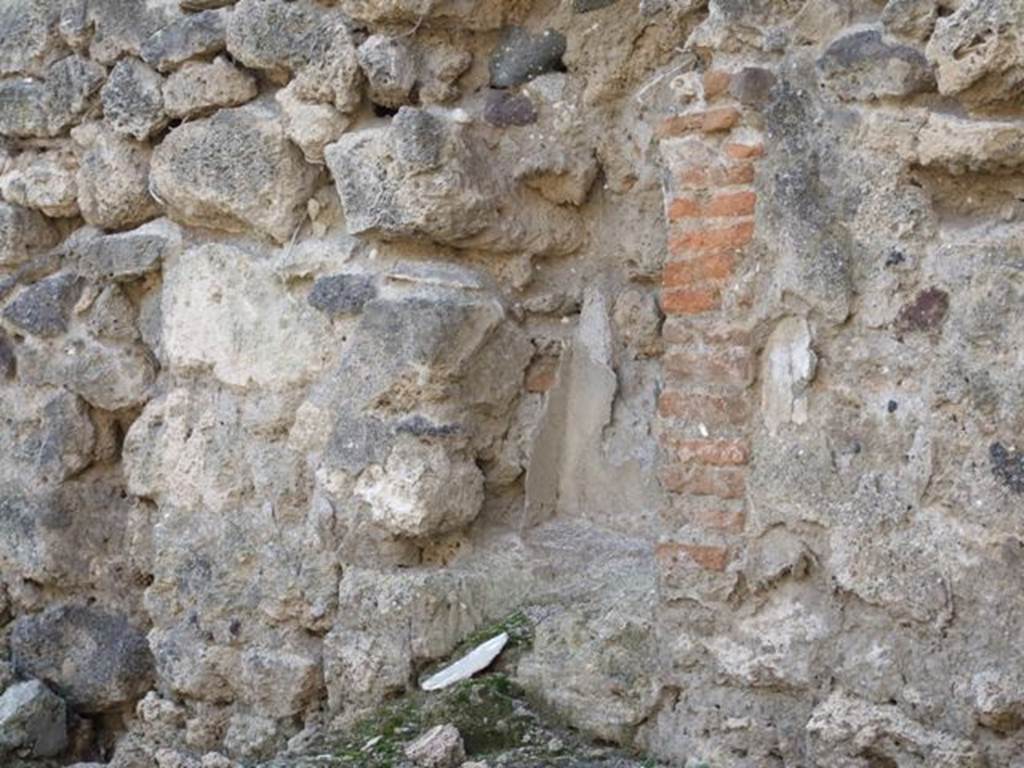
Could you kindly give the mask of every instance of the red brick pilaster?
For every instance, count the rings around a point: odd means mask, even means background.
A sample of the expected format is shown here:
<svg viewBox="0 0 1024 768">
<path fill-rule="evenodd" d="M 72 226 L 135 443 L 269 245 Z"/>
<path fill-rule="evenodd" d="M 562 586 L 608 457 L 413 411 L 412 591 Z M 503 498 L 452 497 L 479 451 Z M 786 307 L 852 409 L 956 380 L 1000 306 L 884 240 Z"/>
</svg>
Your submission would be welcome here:
<svg viewBox="0 0 1024 768">
<path fill-rule="evenodd" d="M 698 106 L 663 120 L 657 130 L 667 174 L 665 207 L 668 229 L 668 259 L 662 274 L 661 305 L 666 317 L 664 327 L 663 388 L 658 401 L 658 420 L 662 451 L 660 481 L 670 500 L 662 514 L 662 540 L 656 552 L 663 583 L 676 582 L 687 569 L 708 573 L 727 572 L 745 527 L 747 473 L 751 459 L 750 436 L 754 405 L 755 356 L 751 344 L 746 300 L 738 278 L 746 267 L 744 259 L 755 234 L 757 195 L 754 185 L 757 163 L 765 149 L 740 106 L 728 97 L 730 75 L 723 71 L 708 71 L 703 77 L 703 97 Z"/>
</svg>

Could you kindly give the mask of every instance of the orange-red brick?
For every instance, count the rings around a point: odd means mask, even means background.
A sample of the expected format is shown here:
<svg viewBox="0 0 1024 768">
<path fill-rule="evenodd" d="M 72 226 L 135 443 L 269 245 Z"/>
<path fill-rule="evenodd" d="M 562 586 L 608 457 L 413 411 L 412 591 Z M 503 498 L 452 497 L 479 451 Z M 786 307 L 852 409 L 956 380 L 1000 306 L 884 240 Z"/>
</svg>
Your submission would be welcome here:
<svg viewBox="0 0 1024 768">
<path fill-rule="evenodd" d="M 669 343 L 682 346 L 701 346 L 714 345 L 751 346 L 753 342 L 753 336 L 748 330 L 726 326 L 722 327 L 698 327 L 688 320 L 681 318 L 668 318 L 662 326 L 662 337 Z"/>
<path fill-rule="evenodd" d="M 729 157 L 735 159 L 748 159 L 760 157 L 764 154 L 764 145 L 760 143 L 754 144 L 746 144 L 733 142 L 725 144 L 723 151 Z"/>
<path fill-rule="evenodd" d="M 681 463 L 697 463 L 715 466 L 739 466 L 746 465 L 750 458 L 750 448 L 749 441 L 742 439 L 731 439 L 704 438 L 700 439 L 687 439 L 671 441 L 676 456 Z"/>
<path fill-rule="evenodd" d="M 668 217 L 671 222 L 685 219 L 748 216 L 754 213 L 757 198 L 756 193 L 750 190 L 721 193 L 704 202 L 691 197 L 678 197 L 669 202 Z"/>
<path fill-rule="evenodd" d="M 753 353 L 748 348 L 738 347 L 715 347 L 708 349 L 675 349 L 666 354 L 663 364 L 665 370 L 670 374 L 672 379 L 697 383 L 745 387 L 753 381 L 755 365 Z"/>
<path fill-rule="evenodd" d="M 704 164 L 693 164 L 675 169 L 676 180 L 680 187 L 688 189 L 705 189 L 709 188 L 751 184 L 755 178 L 755 164 L 750 161 Z"/>
<path fill-rule="evenodd" d="M 710 280 L 725 280 L 732 276 L 735 268 L 736 256 L 733 251 L 720 251 L 701 254 L 694 259 L 672 261 L 667 264 L 663 271 L 663 288 L 669 288 L 684 287 Z"/>
<path fill-rule="evenodd" d="M 746 515 L 744 510 L 719 507 L 709 509 L 697 509 L 692 514 L 693 522 L 707 530 L 718 531 L 726 533 L 741 533 L 745 527 Z"/>
<path fill-rule="evenodd" d="M 721 291 L 715 287 L 690 289 L 686 288 L 679 288 L 663 290 L 661 297 L 661 306 L 664 313 L 668 315 L 694 315 L 708 312 L 721 308 Z"/>
<path fill-rule="evenodd" d="M 729 554 L 727 549 L 723 547 L 684 543 L 670 542 L 657 545 L 656 557 L 663 567 L 671 567 L 677 564 L 682 560 L 691 562 L 706 570 L 722 572 L 726 569 L 729 559 Z"/>
<path fill-rule="evenodd" d="M 731 74 L 722 70 L 707 70 L 702 77 L 705 98 L 710 99 L 721 95 L 728 90 L 731 82 Z"/>
<path fill-rule="evenodd" d="M 714 467 L 683 465 L 676 465 L 666 468 L 661 474 L 662 484 L 666 490 L 698 496 L 711 496 L 723 499 L 739 499 L 744 497 L 746 492 L 746 469 L 731 467 Z"/>
<path fill-rule="evenodd" d="M 701 112 L 697 112 L 669 117 L 661 121 L 656 131 L 659 138 L 665 138 L 682 135 L 694 131 L 701 131 L 707 133 L 711 133 L 729 130 L 739 122 L 740 112 L 734 107 L 718 107 Z"/>
<path fill-rule="evenodd" d="M 660 415 L 666 418 L 676 418 L 688 421 L 703 423 L 708 426 L 741 426 L 747 423 L 751 415 L 751 407 L 749 399 L 744 395 L 718 395 L 670 388 L 663 391 L 659 397 L 658 406 Z"/>
<path fill-rule="evenodd" d="M 751 220 L 722 228 L 703 229 L 684 233 L 672 239 L 669 243 L 669 251 L 674 255 L 689 253 L 699 251 L 726 248 L 739 248 L 751 242 L 754 234 L 754 224 Z"/>
</svg>

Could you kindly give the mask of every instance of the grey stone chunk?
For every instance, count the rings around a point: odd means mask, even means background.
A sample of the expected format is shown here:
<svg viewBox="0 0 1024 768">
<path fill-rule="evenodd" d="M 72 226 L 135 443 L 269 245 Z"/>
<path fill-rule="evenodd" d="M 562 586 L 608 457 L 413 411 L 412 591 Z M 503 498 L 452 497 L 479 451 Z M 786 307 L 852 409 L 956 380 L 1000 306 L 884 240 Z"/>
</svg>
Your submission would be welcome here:
<svg viewBox="0 0 1024 768">
<path fill-rule="evenodd" d="M 233 64 L 226 57 L 219 57 L 211 62 L 188 62 L 168 77 L 163 87 L 164 108 L 170 118 L 187 118 L 206 115 L 220 108 L 239 106 L 254 99 L 258 93 L 257 81 L 251 75 Z"/>
<path fill-rule="evenodd" d="M 287 86 L 277 91 L 275 99 L 281 109 L 284 128 L 289 139 L 299 147 L 308 161 L 322 164 L 324 160 L 324 147 L 337 140 L 350 124 L 350 118 L 340 112 L 332 105 L 306 101 L 299 97 L 295 80 Z"/>
<path fill-rule="evenodd" d="M 137 312 L 122 288 L 115 283 L 104 288 L 89 310 L 86 326 L 90 334 L 97 338 L 128 342 L 138 338 L 139 333 L 136 327 Z"/>
<path fill-rule="evenodd" d="M 107 411 L 115 411 L 144 404 L 149 398 L 151 387 L 156 377 L 155 366 L 147 350 L 139 344 L 104 344 L 91 336 L 69 338 L 58 351 L 51 345 L 27 342 L 22 345 L 19 356 L 19 377 L 27 384 L 60 386 L 79 395 L 92 406 Z"/>
<path fill-rule="evenodd" d="M 151 151 L 147 145 L 119 135 L 99 123 L 90 123 L 76 128 L 72 132 L 79 163 L 76 179 L 78 188 L 78 201 L 82 216 L 88 224 L 108 229 L 117 230 L 135 227 L 156 216 L 160 208 L 149 192 Z"/>
<path fill-rule="evenodd" d="M 837 690 L 815 708 L 807 725 L 810 754 L 817 765 L 848 765 L 868 754 L 879 763 L 917 768 L 944 765 L 966 768 L 977 768 L 984 763 L 978 751 L 969 741 L 941 731 L 930 729 L 907 716 L 896 705 L 877 705 Z"/>
<path fill-rule="evenodd" d="M 43 81 L 27 79 L 9 79 L 0 81 L 0 134 L 21 138 L 57 136 L 77 122 L 89 105 L 91 98 L 105 80 L 105 70 L 100 66 L 75 54 L 57 61 L 48 68 Z"/>
<path fill-rule="evenodd" d="M 40 281 L 26 288 L 4 309 L 3 318 L 13 325 L 27 333 L 43 337 L 53 336 L 66 332 L 72 308 L 77 301 L 82 289 L 82 282 L 75 274 L 63 273 Z"/>
<path fill-rule="evenodd" d="M 466 756 L 461 734 L 452 724 L 445 724 L 436 726 L 424 733 L 405 748 L 405 755 L 417 765 L 423 768 L 458 768 L 463 762 Z"/>
<path fill-rule="evenodd" d="M 741 103 L 748 106 L 761 107 L 767 104 L 771 99 L 771 92 L 777 81 L 776 76 L 769 70 L 758 67 L 745 67 L 733 76 L 730 82 L 730 94 Z"/>
<path fill-rule="evenodd" d="M 180 232 L 176 226 L 164 219 L 146 224 L 135 230 L 109 235 L 100 235 L 87 231 L 76 233 L 62 247 L 67 258 L 73 262 L 77 273 L 92 280 L 105 281 L 109 280 L 120 281 L 132 280 L 160 269 L 161 263 L 181 246 Z"/>
<path fill-rule="evenodd" d="M 323 24 L 323 11 L 305 0 L 290 3 L 283 0 L 241 0 L 234 9 L 227 27 L 227 48 L 231 55 L 245 66 L 256 69 L 283 72 L 295 72 L 328 45 L 327 32 Z"/>
<path fill-rule="evenodd" d="M 133 702 L 151 687 L 153 679 L 153 661 L 144 632 L 124 616 L 97 608 L 74 604 L 63 604 L 50 607 L 40 614 L 18 618 L 9 637 L 12 657 L 17 672 L 49 682 L 79 711 L 90 714 L 109 711 Z"/>
<path fill-rule="evenodd" d="M 995 442 L 990 446 L 989 453 L 992 471 L 997 480 L 1014 493 L 1019 495 L 1024 494 L 1024 456 L 1013 447 L 1008 448 L 1000 442 Z"/>
<path fill-rule="evenodd" d="M 167 124 L 167 118 L 163 110 L 162 78 L 146 64 L 137 59 L 128 58 L 122 60 L 115 66 L 101 92 L 101 99 L 105 120 L 116 132 L 128 135 L 138 140 L 144 140 Z"/>
<path fill-rule="evenodd" d="M 881 20 L 887 32 L 903 36 L 916 41 L 926 40 L 931 33 L 938 16 L 938 6 L 936 0 L 889 0 L 882 12 Z"/>
<path fill-rule="evenodd" d="M 301 152 L 287 140 L 279 115 L 276 111 L 262 105 L 220 111 L 210 118 L 184 124 L 172 130 L 156 150 L 153 157 L 152 176 L 154 192 L 166 205 L 171 218 L 186 224 L 235 231 L 252 229 L 279 242 L 287 242 L 305 215 L 305 204 L 313 192 L 316 170 L 304 162 Z"/>
<path fill-rule="evenodd" d="M 92 23 L 89 17 L 89 7 L 88 0 L 66 0 L 61 6 L 57 28 L 60 36 L 65 43 L 74 49 L 80 50 L 87 49 L 92 32 Z"/>
<path fill-rule="evenodd" d="M 58 238 L 58 233 L 40 213 L 18 205 L 0 203 L 0 266 L 14 266 L 26 261 L 32 254 L 55 244 Z"/>
<path fill-rule="evenodd" d="M 57 24 L 61 10 L 61 0 L 9 0 L 0 5 L 0 76 L 16 74 L 41 75 L 52 62 L 67 53 L 58 33 Z"/>
<path fill-rule="evenodd" d="M 280 80 L 289 73 L 294 76 L 292 84 L 296 96 L 305 101 L 332 105 L 341 112 L 352 112 L 360 103 L 362 75 L 349 31 L 349 19 L 335 9 L 325 8 L 309 0 L 286 2 L 282 0 L 242 0 L 233 12 L 228 26 L 227 41 L 228 50 L 237 61 L 248 67 L 267 71 Z"/>
<path fill-rule="evenodd" d="M 0 396 L 0 403 L 10 417 L 0 423 L 0 440 L 8 449 L 5 463 L 0 469 L 0 483 L 37 483 L 41 486 L 50 486 L 64 481 L 90 464 L 95 444 L 95 429 L 90 419 L 87 406 L 80 398 L 67 391 L 43 389 L 10 388 L 4 396 Z M 19 542 L 17 533 L 35 525 L 35 521 L 41 521 L 46 530 L 59 531 L 61 527 L 50 525 L 45 512 L 25 513 L 17 510 L 39 506 L 32 502 L 7 494 L 0 503 L 0 516 L 4 521 L 2 531 L 9 535 L 0 538 L 0 560 L 5 570 L 12 568 L 12 561 L 24 565 L 29 572 L 24 574 L 41 582 L 45 581 L 39 567 L 37 554 L 24 554 L 35 546 Z"/>
<path fill-rule="evenodd" d="M 398 27 L 406 30 L 410 25 L 418 27 L 422 25 L 431 28 L 448 28 L 478 31 L 499 29 L 503 25 L 509 23 L 521 13 L 523 6 L 515 0 L 495 0 L 485 3 L 449 3 L 426 6 L 419 0 L 341 0 L 339 5 L 344 12 L 354 19 L 374 27 Z"/>
<path fill-rule="evenodd" d="M 487 122 L 497 127 L 520 126 L 528 125 L 537 122 L 538 114 L 529 96 L 502 90 L 492 90 L 487 95 L 484 110 L 484 117 Z"/>
<path fill-rule="evenodd" d="M 77 162 L 70 152 L 63 148 L 57 151 L 31 152 L 22 152 L 0 177 L 0 196 L 12 203 L 40 211 L 48 217 L 59 218 L 76 216 L 79 212 L 77 201 L 77 186 L 75 180 Z"/>
<path fill-rule="evenodd" d="M 417 58 L 410 44 L 404 39 L 379 35 L 372 35 L 359 47 L 357 53 L 359 64 L 367 79 L 370 100 L 385 107 L 395 108 L 409 103 L 417 78 Z"/>
<path fill-rule="evenodd" d="M 497 88 L 506 88 L 524 83 L 542 74 L 563 69 L 562 58 L 566 51 L 566 38 L 560 33 L 551 29 L 547 29 L 535 35 L 523 28 L 513 26 L 506 29 L 499 43 L 491 55 L 490 64 L 490 84 Z"/>
<path fill-rule="evenodd" d="M 10 79 L 0 81 L 0 135 L 16 137 L 51 136 L 48 96 L 44 82 L 26 79 Z"/>
<path fill-rule="evenodd" d="M 189 14 L 159 30 L 143 43 L 141 51 L 142 58 L 151 66 L 162 72 L 168 72 L 189 59 L 213 55 L 226 47 L 227 13 L 222 11 L 208 10 L 199 13 Z"/>
<path fill-rule="evenodd" d="M 346 134 L 325 149 L 325 157 L 345 209 L 349 233 L 376 231 L 388 236 L 425 239 L 461 247 L 476 247 L 499 252 L 526 250 L 535 253 L 569 252 L 578 247 L 580 235 L 577 219 L 571 212 L 514 188 L 509 177 L 464 126 L 430 110 L 402 107 L 389 127 Z"/>
<path fill-rule="evenodd" d="M 13 685 L 6 690 L 0 700 L 0 753 L 13 751 L 26 752 L 32 757 L 53 757 L 62 752 L 68 744 L 66 720 L 67 714 L 65 702 L 37 679 Z"/>
<path fill-rule="evenodd" d="M 374 280 L 370 275 L 352 274 L 338 274 L 317 279 L 308 297 L 309 304 L 332 318 L 359 313 L 367 302 L 377 296 L 377 290 Z"/>
<path fill-rule="evenodd" d="M 868 100 L 886 97 L 903 97 L 932 90 L 936 84 L 928 61 L 920 51 L 910 47 L 886 42 L 879 31 L 871 29 L 847 34 L 832 42 L 817 63 L 824 82 L 843 100 Z"/>
<path fill-rule="evenodd" d="M 238 0 L 179 0 L 179 4 L 182 9 L 188 11 L 197 11 L 227 7 L 235 4 Z"/>
<path fill-rule="evenodd" d="M 145 0 L 88 0 L 84 29 L 92 28 L 93 32 L 88 42 L 90 59 L 110 66 L 126 55 L 140 56 L 142 46 L 154 33 L 168 24 L 172 18 L 179 16 L 180 12 L 169 3 L 152 3 Z"/>
<path fill-rule="evenodd" d="M 966 0 L 959 4 L 955 12 L 938 20 L 926 48 L 927 57 L 936 67 L 939 91 L 946 95 L 959 95 L 969 105 L 980 106 L 1018 100 L 1024 81 L 1024 45 L 1019 31 L 1024 27 L 1024 5 L 1017 0 Z"/>
<path fill-rule="evenodd" d="M 401 109 L 392 121 L 393 137 L 393 144 L 400 162 L 411 171 L 418 172 L 432 170 L 440 165 L 447 141 L 448 128 L 444 119 L 426 110 L 414 109 Z"/>
<path fill-rule="evenodd" d="M 606 8 L 614 4 L 618 0 L 573 0 L 573 10 L 575 13 L 582 14 Z"/>
<path fill-rule="evenodd" d="M 14 350 L 10 340 L 2 329 L 0 329 L 0 380 L 12 378 L 16 370 L 16 360 Z"/>
</svg>

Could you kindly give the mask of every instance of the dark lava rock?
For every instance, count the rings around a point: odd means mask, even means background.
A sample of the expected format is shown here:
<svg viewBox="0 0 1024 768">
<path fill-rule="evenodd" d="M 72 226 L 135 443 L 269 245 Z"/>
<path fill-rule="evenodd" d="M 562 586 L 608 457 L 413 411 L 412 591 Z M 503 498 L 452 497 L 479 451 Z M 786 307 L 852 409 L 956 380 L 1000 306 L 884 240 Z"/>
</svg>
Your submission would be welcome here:
<svg viewBox="0 0 1024 768">
<path fill-rule="evenodd" d="M 141 53 L 143 59 L 146 63 L 162 72 L 167 72 L 185 61 L 198 56 L 209 56 L 224 49 L 226 44 L 226 15 L 222 12 L 214 10 L 208 10 L 187 15 L 159 30 L 149 37 L 142 46 Z"/>
<path fill-rule="evenodd" d="M 2 329 L 0 329 L 0 380 L 13 377 L 15 371 L 16 361 L 13 348 L 10 341 Z"/>
<path fill-rule="evenodd" d="M 933 90 L 936 86 L 932 69 L 923 53 L 913 47 L 886 42 L 879 31 L 868 29 L 841 36 L 832 42 L 817 63 L 823 81 L 843 100 L 866 100 L 887 97 L 902 97 Z"/>
<path fill-rule="evenodd" d="M 51 684 L 77 711 L 89 713 L 110 711 L 132 703 L 152 686 L 154 666 L 145 633 L 130 623 L 126 617 L 83 605 L 64 604 L 51 607 L 39 614 L 24 616 L 16 621 L 10 636 L 10 645 L 13 664 L 18 675 L 37 678 Z"/>
<path fill-rule="evenodd" d="M 491 85 L 497 88 L 507 88 L 522 84 L 544 73 L 564 70 L 562 59 L 566 50 L 566 38 L 560 33 L 549 28 L 535 35 L 520 27 L 508 27 L 491 56 L 490 65 Z"/>
<path fill-rule="evenodd" d="M 356 274 L 338 274 L 320 278 L 316 281 L 308 297 L 309 304 L 333 318 L 357 313 L 361 311 L 366 302 L 376 297 L 377 290 L 372 276 Z"/>
<path fill-rule="evenodd" d="M 730 82 L 730 94 L 742 104 L 754 107 L 761 107 L 767 104 L 771 98 L 771 92 L 777 81 L 775 74 L 766 69 L 758 67 L 745 67 L 733 76 Z"/>
<path fill-rule="evenodd" d="M 618 0 L 573 0 L 573 12 L 581 14 L 597 10 L 602 9 L 614 4 Z"/>
<path fill-rule="evenodd" d="M 989 451 L 993 475 L 1004 485 L 1016 494 L 1024 494 L 1024 455 L 1015 448 L 1006 448 L 1000 441 L 991 445 Z"/>
<path fill-rule="evenodd" d="M 64 273 L 40 281 L 23 290 L 3 312 L 3 317 L 9 322 L 26 332 L 38 336 L 46 337 L 59 335 L 67 330 L 71 311 L 78 299 L 82 288 L 82 281 L 78 276 L 68 273 Z"/>
<path fill-rule="evenodd" d="M 488 93 L 484 109 L 484 117 L 487 122 L 497 127 L 524 126 L 536 122 L 538 116 L 532 101 L 525 95 L 499 90 L 493 90 Z"/>
<path fill-rule="evenodd" d="M 907 331 L 924 331 L 935 330 L 941 327 L 949 308 L 949 297 L 947 293 L 937 288 L 931 288 L 920 293 L 913 302 L 903 307 L 898 318 L 898 325 L 900 329 Z"/>
</svg>

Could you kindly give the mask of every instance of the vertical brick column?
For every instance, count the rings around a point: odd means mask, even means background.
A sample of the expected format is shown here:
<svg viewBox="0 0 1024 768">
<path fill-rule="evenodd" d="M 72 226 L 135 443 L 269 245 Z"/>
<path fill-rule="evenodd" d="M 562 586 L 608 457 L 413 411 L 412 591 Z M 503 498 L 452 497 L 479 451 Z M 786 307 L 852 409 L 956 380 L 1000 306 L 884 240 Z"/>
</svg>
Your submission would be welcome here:
<svg viewBox="0 0 1024 768">
<path fill-rule="evenodd" d="M 711 70 L 702 77 L 703 98 L 690 111 L 664 119 L 658 128 L 661 153 L 667 169 L 666 204 L 669 255 L 662 274 L 661 303 L 666 319 L 664 326 L 663 388 L 658 404 L 658 421 L 662 452 L 660 480 L 670 500 L 662 514 L 662 538 L 657 554 L 663 584 L 687 580 L 687 572 L 726 572 L 741 540 L 746 514 L 745 504 L 755 370 L 748 315 L 750 302 L 740 278 L 747 266 L 743 257 L 754 237 L 757 196 L 754 186 L 757 160 L 764 151 L 758 133 L 746 124 L 743 110 L 728 97 L 730 75 Z"/>
</svg>

